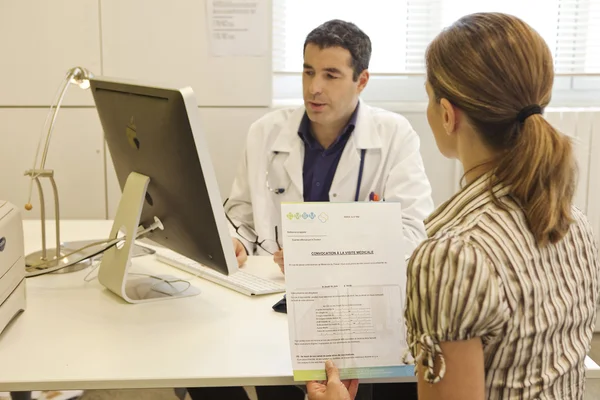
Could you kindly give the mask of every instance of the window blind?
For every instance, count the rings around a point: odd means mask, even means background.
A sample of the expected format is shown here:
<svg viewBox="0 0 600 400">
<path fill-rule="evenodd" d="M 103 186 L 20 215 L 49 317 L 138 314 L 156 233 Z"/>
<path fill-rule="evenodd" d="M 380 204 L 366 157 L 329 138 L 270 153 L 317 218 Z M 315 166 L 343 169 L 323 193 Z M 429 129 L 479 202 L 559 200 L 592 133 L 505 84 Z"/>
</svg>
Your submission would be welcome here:
<svg viewBox="0 0 600 400">
<path fill-rule="evenodd" d="M 523 19 L 539 32 L 548 44 L 554 57 L 556 72 L 568 74 L 600 73 L 600 0 L 482 0 L 475 2 L 468 0 L 373 0 L 369 2 L 349 0 L 273 0 L 273 64 L 275 72 L 286 73 L 300 72 L 302 68 L 303 44 L 306 36 L 313 28 L 330 19 L 338 18 L 356 23 L 371 38 L 373 50 L 370 68 L 371 73 L 399 74 L 424 72 L 424 56 L 427 45 L 441 30 L 462 16 L 476 12 L 502 12 L 515 15 Z"/>
</svg>

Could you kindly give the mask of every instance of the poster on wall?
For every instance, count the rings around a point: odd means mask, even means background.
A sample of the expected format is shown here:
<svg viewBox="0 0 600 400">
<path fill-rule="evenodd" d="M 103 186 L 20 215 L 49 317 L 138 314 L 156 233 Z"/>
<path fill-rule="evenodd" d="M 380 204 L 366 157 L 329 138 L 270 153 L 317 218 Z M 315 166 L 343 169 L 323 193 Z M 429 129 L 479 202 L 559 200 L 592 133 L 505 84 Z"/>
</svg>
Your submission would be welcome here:
<svg viewBox="0 0 600 400">
<path fill-rule="evenodd" d="M 263 57 L 267 55 L 269 34 L 269 19 L 268 0 L 206 0 L 207 8 L 206 20 L 209 33 L 210 49 L 212 57 Z"/>
</svg>

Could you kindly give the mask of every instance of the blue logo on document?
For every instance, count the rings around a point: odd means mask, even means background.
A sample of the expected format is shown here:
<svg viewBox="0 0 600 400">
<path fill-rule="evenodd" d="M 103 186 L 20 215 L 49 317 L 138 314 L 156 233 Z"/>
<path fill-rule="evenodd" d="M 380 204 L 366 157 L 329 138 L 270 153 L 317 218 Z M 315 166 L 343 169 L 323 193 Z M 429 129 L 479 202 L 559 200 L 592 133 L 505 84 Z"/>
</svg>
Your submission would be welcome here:
<svg viewBox="0 0 600 400">
<path fill-rule="evenodd" d="M 313 220 L 318 217 L 317 216 L 314 212 L 310 212 L 310 213 L 306 212 L 300 213 L 299 212 L 295 213 L 289 212 L 290 213 L 286 214 L 286 218 L 290 220 Z M 319 219 L 323 222 L 324 222 L 322 218 L 320 216 Z"/>
<path fill-rule="evenodd" d="M 3 237 L 1 238 L 0 239 L 0 252 L 4 251 L 6 243 L 6 239 L 7 238 Z"/>
</svg>

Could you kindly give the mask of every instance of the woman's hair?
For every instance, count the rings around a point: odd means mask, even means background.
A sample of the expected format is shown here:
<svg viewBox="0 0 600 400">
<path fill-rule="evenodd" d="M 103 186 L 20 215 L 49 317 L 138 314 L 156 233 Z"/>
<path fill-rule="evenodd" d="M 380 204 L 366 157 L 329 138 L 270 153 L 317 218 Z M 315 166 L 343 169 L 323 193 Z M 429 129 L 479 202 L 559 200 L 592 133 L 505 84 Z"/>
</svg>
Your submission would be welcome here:
<svg viewBox="0 0 600 400">
<path fill-rule="evenodd" d="M 575 188 L 576 167 L 570 139 L 553 128 L 541 114 L 550 101 L 554 75 L 551 52 L 541 36 L 523 21 L 513 16 L 497 13 L 478 13 L 463 17 L 436 37 L 426 51 L 427 79 L 438 102 L 444 98 L 462 111 L 487 145 L 498 152 L 499 156 L 493 162 L 492 180 L 496 179 L 511 188 L 511 194 L 523 209 L 531 231 L 540 246 L 559 241 L 567 233 L 571 219 L 571 206 Z"/>
</svg>

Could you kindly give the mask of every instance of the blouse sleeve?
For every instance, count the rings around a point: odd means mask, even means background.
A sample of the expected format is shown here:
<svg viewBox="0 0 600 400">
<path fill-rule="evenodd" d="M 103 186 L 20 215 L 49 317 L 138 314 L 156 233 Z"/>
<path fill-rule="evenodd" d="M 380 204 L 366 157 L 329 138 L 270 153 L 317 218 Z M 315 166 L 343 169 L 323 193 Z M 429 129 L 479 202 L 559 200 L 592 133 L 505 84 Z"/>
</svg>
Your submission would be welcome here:
<svg viewBox="0 0 600 400">
<path fill-rule="evenodd" d="M 488 259 L 480 249 L 462 239 L 452 238 L 450 239 L 425 241 L 415 252 L 408 266 L 406 312 L 407 336 L 409 348 L 415 359 L 416 368 L 422 365 L 426 367 L 425 378 L 429 383 L 439 382 L 445 375 L 445 362 L 440 346 L 441 342 L 460 341 L 480 337 L 485 345 L 499 338 L 508 318 L 508 307 L 505 300 L 503 287 Z M 437 375 L 434 370 L 434 360 L 439 356 L 440 368 Z"/>
</svg>

